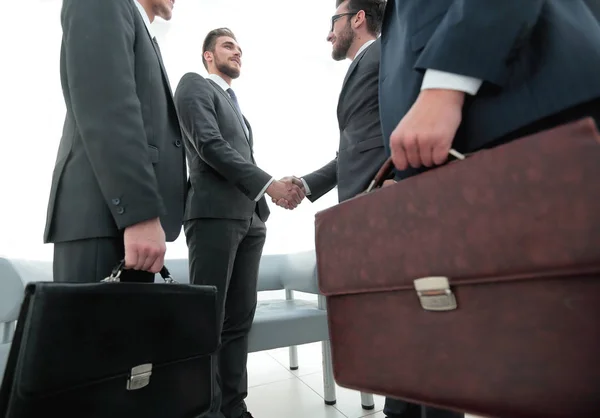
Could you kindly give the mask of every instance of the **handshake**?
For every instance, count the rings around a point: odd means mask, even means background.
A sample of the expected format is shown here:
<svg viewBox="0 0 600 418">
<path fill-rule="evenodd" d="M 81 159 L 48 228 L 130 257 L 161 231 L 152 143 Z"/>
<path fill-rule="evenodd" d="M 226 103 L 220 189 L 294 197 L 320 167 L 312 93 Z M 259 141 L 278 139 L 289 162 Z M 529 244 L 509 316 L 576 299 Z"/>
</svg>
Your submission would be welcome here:
<svg viewBox="0 0 600 418">
<path fill-rule="evenodd" d="M 273 181 L 266 191 L 266 194 L 270 196 L 272 200 L 272 202 L 285 209 L 295 209 L 301 202 L 304 198 L 306 194 L 303 183 L 300 179 L 294 176 L 283 177 L 281 180 Z"/>
</svg>

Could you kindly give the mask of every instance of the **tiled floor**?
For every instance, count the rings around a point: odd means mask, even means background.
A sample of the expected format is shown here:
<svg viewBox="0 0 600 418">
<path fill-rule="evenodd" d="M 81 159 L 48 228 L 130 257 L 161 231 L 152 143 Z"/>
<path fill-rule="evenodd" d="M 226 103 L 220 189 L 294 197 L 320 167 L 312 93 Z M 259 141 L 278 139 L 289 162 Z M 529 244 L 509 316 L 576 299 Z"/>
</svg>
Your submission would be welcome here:
<svg viewBox="0 0 600 418">
<path fill-rule="evenodd" d="M 375 395 L 375 409 L 367 412 L 361 408 L 360 393 L 348 389 L 337 387 L 337 403 L 333 406 L 324 405 L 321 357 L 321 347 L 320 343 L 298 346 L 299 369 L 295 371 L 289 370 L 288 349 L 286 348 L 250 354 L 248 363 L 249 383 L 249 395 L 247 401 L 248 408 L 256 418 L 357 418 L 361 417 L 378 418 L 384 418 L 382 411 L 384 401 L 382 397 Z"/>
</svg>

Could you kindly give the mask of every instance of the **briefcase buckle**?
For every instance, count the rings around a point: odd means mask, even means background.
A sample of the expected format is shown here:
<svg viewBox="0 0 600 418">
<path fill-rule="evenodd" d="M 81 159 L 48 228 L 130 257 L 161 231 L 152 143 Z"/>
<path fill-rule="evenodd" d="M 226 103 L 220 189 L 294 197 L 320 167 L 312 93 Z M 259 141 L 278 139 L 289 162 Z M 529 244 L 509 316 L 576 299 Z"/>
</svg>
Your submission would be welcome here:
<svg viewBox="0 0 600 418">
<path fill-rule="evenodd" d="M 152 364 L 143 364 L 132 368 L 130 376 L 127 382 L 127 390 L 137 390 L 142 388 L 148 385 L 150 381 L 150 377 L 152 373 Z"/>
<path fill-rule="evenodd" d="M 414 285 L 422 307 L 424 310 L 431 311 L 448 311 L 457 309 L 457 303 L 456 298 L 450 287 L 449 281 L 447 277 L 432 276 L 414 280 Z"/>
</svg>

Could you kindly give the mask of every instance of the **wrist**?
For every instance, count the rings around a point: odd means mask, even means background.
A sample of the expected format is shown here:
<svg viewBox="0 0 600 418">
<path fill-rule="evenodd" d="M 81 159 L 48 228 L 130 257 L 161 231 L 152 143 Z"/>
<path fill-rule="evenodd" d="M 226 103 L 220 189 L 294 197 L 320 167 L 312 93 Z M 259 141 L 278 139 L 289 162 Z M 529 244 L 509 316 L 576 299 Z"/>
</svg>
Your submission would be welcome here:
<svg viewBox="0 0 600 418">
<path fill-rule="evenodd" d="M 455 106 L 462 107 L 464 103 L 465 95 L 463 91 L 447 89 L 426 89 L 421 91 L 419 95 L 419 99 L 426 101 L 432 101 L 443 102 L 451 106 Z"/>
</svg>

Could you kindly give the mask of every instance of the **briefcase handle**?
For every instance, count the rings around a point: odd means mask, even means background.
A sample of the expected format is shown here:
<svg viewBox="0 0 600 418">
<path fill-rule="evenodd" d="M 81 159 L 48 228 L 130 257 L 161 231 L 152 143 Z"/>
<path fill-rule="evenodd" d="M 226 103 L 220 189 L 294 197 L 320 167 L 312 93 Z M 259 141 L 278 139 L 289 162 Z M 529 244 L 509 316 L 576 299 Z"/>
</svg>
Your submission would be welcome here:
<svg viewBox="0 0 600 418">
<path fill-rule="evenodd" d="M 120 276 L 125 268 L 125 260 L 123 259 L 115 266 L 108 277 L 102 280 L 102 282 L 120 282 Z M 177 284 L 177 282 L 172 278 L 170 273 L 166 266 L 163 266 L 159 273 L 165 282 L 171 284 Z"/>
<path fill-rule="evenodd" d="M 389 178 L 391 173 L 394 168 L 394 165 L 391 157 L 386 160 L 373 179 L 364 193 L 369 193 L 375 189 L 381 187 L 386 179 Z M 458 160 L 464 160 L 467 156 L 453 149 L 449 149 L 449 154 L 454 157 Z"/>
</svg>

